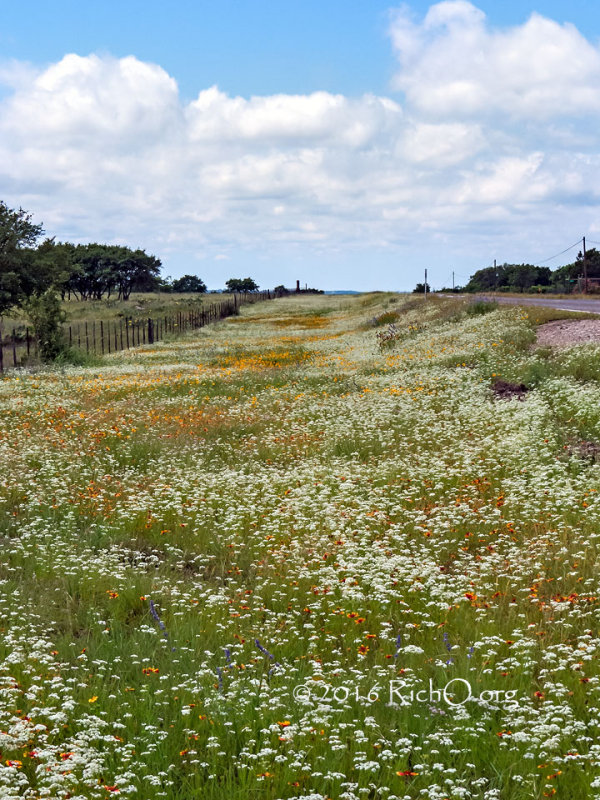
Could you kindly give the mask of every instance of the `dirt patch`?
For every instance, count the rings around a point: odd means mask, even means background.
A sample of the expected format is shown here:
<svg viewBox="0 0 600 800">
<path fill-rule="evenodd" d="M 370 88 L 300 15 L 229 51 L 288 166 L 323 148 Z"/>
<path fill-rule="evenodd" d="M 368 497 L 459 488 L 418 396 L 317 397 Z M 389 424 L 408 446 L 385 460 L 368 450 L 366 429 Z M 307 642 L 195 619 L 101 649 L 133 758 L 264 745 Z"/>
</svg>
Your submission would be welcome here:
<svg viewBox="0 0 600 800">
<path fill-rule="evenodd" d="M 596 463 L 600 460 L 600 444 L 593 441 L 582 440 L 578 441 L 573 441 L 566 445 L 565 444 L 565 449 L 568 454 L 573 455 L 581 459 Z"/>
<path fill-rule="evenodd" d="M 519 384 L 513 383 L 499 379 L 496 379 L 492 385 L 492 390 L 496 399 L 511 399 L 515 398 L 522 401 L 529 389 L 525 384 L 521 383 Z"/>
<path fill-rule="evenodd" d="M 537 345 L 554 347 L 558 348 L 567 347 L 586 342 L 600 342 L 600 319 L 584 319 L 582 320 L 556 320 L 539 326 L 537 330 Z"/>
</svg>

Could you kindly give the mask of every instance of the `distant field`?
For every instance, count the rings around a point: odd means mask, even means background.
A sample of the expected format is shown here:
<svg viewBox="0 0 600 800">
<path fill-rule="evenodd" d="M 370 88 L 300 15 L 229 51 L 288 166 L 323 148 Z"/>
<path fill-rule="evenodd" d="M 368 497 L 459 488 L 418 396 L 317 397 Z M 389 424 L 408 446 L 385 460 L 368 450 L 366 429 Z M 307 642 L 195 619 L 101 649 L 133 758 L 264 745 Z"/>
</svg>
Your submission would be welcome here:
<svg viewBox="0 0 600 800">
<path fill-rule="evenodd" d="M 216 320 L 236 313 L 240 305 L 262 301 L 270 296 L 267 291 L 244 295 L 224 293 L 214 294 L 178 294 L 174 295 L 144 294 L 135 295 L 127 302 L 115 300 L 63 302 L 63 307 L 66 312 L 66 321 L 63 325 L 64 340 L 68 348 L 66 362 L 80 365 L 93 362 L 96 356 L 113 353 L 151 342 L 156 342 L 210 324 Z M 0 374 L 7 369 L 18 367 L 40 367 L 39 355 L 33 329 L 23 310 L 16 310 L 0 319 Z"/>
<path fill-rule="evenodd" d="M 536 325 L 555 314 L 452 298 L 405 298 L 383 293 L 356 297 L 314 296 L 281 299 L 242 308 L 242 314 L 181 338 L 111 355 L 92 367 L 10 373 L 0 380 L 0 689 L 0 795 L 7 800 L 48 798 L 166 800 L 326 800 L 543 800 L 593 800 L 600 793 L 600 635 L 600 346 L 583 344 L 560 352 L 536 348 Z"/>
<path fill-rule="evenodd" d="M 180 311 L 188 311 L 202 308 L 231 296 L 226 294 L 168 293 L 133 293 L 127 301 L 119 301 L 116 297 L 99 301 L 91 300 L 87 301 L 67 300 L 62 304 L 70 323 L 115 320 L 126 317 L 136 319 L 175 314 Z M 27 324 L 26 319 L 22 312 L 17 312 L 5 316 L 3 321 L 5 330 Z"/>
</svg>

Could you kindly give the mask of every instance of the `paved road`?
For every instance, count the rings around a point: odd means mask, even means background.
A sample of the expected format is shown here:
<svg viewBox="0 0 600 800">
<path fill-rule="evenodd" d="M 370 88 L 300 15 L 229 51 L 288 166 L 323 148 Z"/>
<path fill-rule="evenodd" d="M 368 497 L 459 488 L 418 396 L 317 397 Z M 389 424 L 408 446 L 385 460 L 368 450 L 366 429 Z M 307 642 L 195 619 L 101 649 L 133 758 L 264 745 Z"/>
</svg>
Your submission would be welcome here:
<svg viewBox="0 0 600 800">
<path fill-rule="evenodd" d="M 517 305 L 530 305 L 548 307 L 563 310 L 596 313 L 600 313 L 600 299 L 557 299 L 546 296 L 536 297 L 530 297 L 526 296 L 521 298 L 518 297 L 494 296 L 477 295 L 478 299 L 493 300 L 502 303 Z"/>
</svg>

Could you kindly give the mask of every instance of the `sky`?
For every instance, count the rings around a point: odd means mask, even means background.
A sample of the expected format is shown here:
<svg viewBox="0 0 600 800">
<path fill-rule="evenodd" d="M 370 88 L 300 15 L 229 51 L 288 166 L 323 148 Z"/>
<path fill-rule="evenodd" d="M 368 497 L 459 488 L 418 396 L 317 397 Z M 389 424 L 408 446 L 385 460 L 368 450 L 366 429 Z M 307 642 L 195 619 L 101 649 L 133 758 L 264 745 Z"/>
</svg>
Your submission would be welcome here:
<svg viewBox="0 0 600 800">
<path fill-rule="evenodd" d="M 26 5 L 4 4 L 0 11 L 0 198 L 12 207 L 24 207 L 56 240 L 116 242 L 143 248 L 162 259 L 164 275 L 198 274 L 212 288 L 221 288 L 229 277 L 253 277 L 262 286 L 306 284 L 322 289 L 411 289 L 427 270 L 433 288 L 464 282 L 474 270 L 492 263 L 544 263 L 552 268 L 576 258 L 577 246 L 557 258 L 551 257 L 587 236 L 591 246 L 600 236 L 600 12 L 581 0 L 528 3 L 450 0 L 392 5 L 376 0 L 175 2 L 32 0 Z"/>
</svg>

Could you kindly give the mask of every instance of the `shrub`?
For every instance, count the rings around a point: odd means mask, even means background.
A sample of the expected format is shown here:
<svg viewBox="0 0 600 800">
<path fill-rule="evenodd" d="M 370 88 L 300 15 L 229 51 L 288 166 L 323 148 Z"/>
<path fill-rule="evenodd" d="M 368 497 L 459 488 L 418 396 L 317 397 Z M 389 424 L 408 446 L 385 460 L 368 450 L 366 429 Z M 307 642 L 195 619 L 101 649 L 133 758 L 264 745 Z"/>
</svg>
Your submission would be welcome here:
<svg viewBox="0 0 600 800">
<path fill-rule="evenodd" d="M 486 301 L 482 300 L 469 303 L 466 309 L 466 314 L 471 317 L 483 315 L 495 311 L 498 307 L 498 303 L 495 301 Z"/>
<path fill-rule="evenodd" d="M 524 369 L 522 375 L 522 379 L 525 384 L 530 387 L 536 387 L 545 381 L 556 376 L 556 367 L 550 360 L 542 359 L 536 359 L 527 364 Z"/>
<path fill-rule="evenodd" d="M 31 323 L 38 342 L 40 355 L 43 361 L 48 362 L 55 361 L 59 355 L 65 351 L 65 340 L 62 326 L 66 319 L 66 313 L 62 310 L 59 298 L 53 289 L 49 289 L 42 294 L 29 298 L 24 305 L 24 309 Z"/>
<path fill-rule="evenodd" d="M 379 327 L 397 322 L 401 315 L 399 311 L 390 310 L 382 313 L 375 317 L 370 320 L 370 325 L 373 327 Z"/>
<path fill-rule="evenodd" d="M 65 347 L 57 356 L 54 360 L 55 365 L 66 366 L 96 367 L 101 366 L 104 362 L 101 357 L 93 353 L 88 353 L 76 347 Z"/>
</svg>

